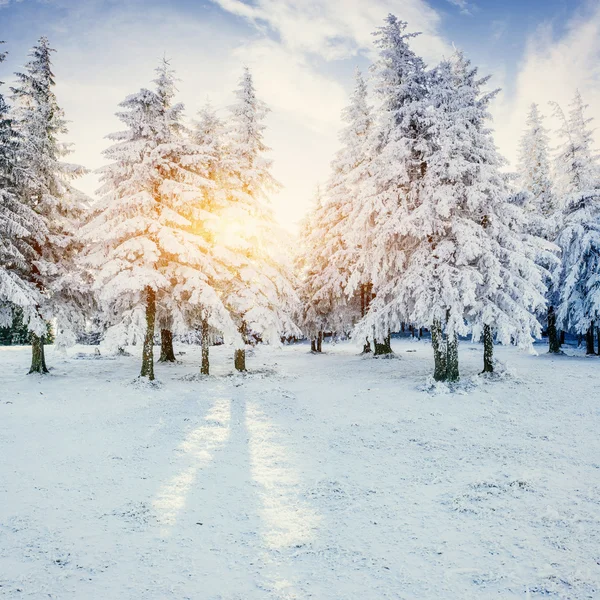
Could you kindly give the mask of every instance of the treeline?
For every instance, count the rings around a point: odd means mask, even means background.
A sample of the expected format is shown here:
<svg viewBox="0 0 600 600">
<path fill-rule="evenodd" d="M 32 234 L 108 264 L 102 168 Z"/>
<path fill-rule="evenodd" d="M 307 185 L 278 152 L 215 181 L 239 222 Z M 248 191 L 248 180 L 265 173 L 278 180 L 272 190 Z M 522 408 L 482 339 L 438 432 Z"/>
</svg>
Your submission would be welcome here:
<svg viewBox="0 0 600 600">
<path fill-rule="evenodd" d="M 528 347 L 547 328 L 550 352 L 560 353 L 561 330 L 586 335 L 588 353 L 594 353 L 594 329 L 600 313 L 600 180 L 598 160 L 592 148 L 592 132 L 580 94 L 576 94 L 568 116 L 555 103 L 551 108 L 562 124 L 558 134 L 561 144 L 553 155 L 549 149 L 548 134 L 537 105 L 532 105 L 520 149 L 518 173 L 503 173 L 505 162 L 495 147 L 487 108 L 498 91 L 485 91 L 490 77 L 481 77 L 461 51 L 430 69 L 410 46 L 414 34 L 407 32 L 407 24 L 390 15 L 374 35 L 379 57 L 370 69 L 374 106 L 369 103 L 368 85 L 359 71 L 350 103 L 342 115 L 346 124 L 327 184 L 319 190 L 302 232 L 303 250 L 297 262 L 302 274 L 301 298 L 303 307 L 301 326 L 317 342 L 324 331 L 345 332 L 365 341 L 365 352 L 390 353 L 389 335 L 407 323 L 431 330 L 436 380 L 458 381 L 458 337 L 468 335 L 484 342 L 483 372 L 494 371 L 494 341 Z"/>
<path fill-rule="evenodd" d="M 431 331 L 435 380 L 459 380 L 458 339 L 466 334 L 483 341 L 483 371 L 494 371 L 494 342 L 530 347 L 546 328 L 551 352 L 560 352 L 561 330 L 585 336 L 591 354 L 600 310 L 600 177 L 584 103 L 578 93 L 567 115 L 555 104 L 552 109 L 561 122 L 559 148 L 551 153 L 543 117 L 533 104 L 523 137 L 517 174 L 504 172 L 505 162 L 494 144 L 488 108 L 496 93 L 461 52 L 430 68 L 413 50 L 407 24 L 390 15 L 374 35 L 378 54 L 368 82 L 358 71 L 353 95 L 342 115 L 346 125 L 329 176 L 303 226 L 293 274 L 281 249 L 288 245 L 276 227 L 267 195 L 277 189 L 263 136 L 268 109 L 256 94 L 251 72 L 245 69 L 231 106 L 222 118 L 208 104 L 192 122 L 185 119 L 183 105 L 176 101 L 176 78 L 167 60 L 160 64 L 154 84 L 124 98 L 117 113 L 124 129 L 111 135 L 96 201 L 83 196 L 72 184 L 86 169 L 63 161 L 70 147 L 58 141 L 67 131 L 65 117 L 56 100 L 49 42 L 41 37 L 6 101 L 0 94 L 0 326 L 10 325 L 17 311 L 33 344 L 31 372 L 44 372 L 48 321 L 56 324 L 56 344 L 67 345 L 92 326 L 115 348 L 137 343 L 143 346 L 141 376 L 154 379 L 154 336 L 161 334 L 161 361 L 174 361 L 173 334 L 199 333 L 202 345 L 201 373 L 209 373 L 209 341 L 216 336 L 234 344 L 234 367 L 245 370 L 245 344 L 305 334 L 320 352 L 324 331 L 350 335 L 378 355 L 391 353 L 390 335 L 406 325 Z"/>
</svg>

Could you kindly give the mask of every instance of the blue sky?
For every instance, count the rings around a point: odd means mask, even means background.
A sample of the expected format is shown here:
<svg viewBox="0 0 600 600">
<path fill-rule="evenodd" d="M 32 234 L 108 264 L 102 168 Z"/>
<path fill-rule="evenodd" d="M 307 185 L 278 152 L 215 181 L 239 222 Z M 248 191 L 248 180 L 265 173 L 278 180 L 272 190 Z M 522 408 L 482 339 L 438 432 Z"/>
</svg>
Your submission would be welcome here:
<svg viewBox="0 0 600 600">
<path fill-rule="evenodd" d="M 546 114 L 549 99 L 566 105 L 577 87 L 591 105 L 591 116 L 600 116 L 600 3 L 587 0 L 177 0 L 170 2 L 131 0 L 0 0 L 0 36 L 10 54 L 0 73 L 0 79 L 10 81 L 11 73 L 25 62 L 27 51 L 40 35 L 47 35 L 56 49 L 57 95 L 71 122 L 69 140 L 75 143 L 75 160 L 95 169 L 103 164 L 104 135 L 121 127 L 114 116 L 119 101 L 127 94 L 149 84 L 158 61 L 164 55 L 170 58 L 180 77 L 180 96 L 191 118 L 208 97 L 224 116 L 243 65 L 252 67 L 261 97 L 271 106 L 268 141 L 272 147 L 276 175 L 286 187 L 273 202 L 283 223 L 293 226 L 308 208 L 315 186 L 327 177 L 328 165 L 337 147 L 340 114 L 352 85 L 352 75 L 355 65 L 367 69 L 371 56 L 371 32 L 390 11 L 409 22 L 412 29 L 424 32 L 414 45 L 430 64 L 451 53 L 453 44 L 465 51 L 484 74 L 494 74 L 493 85 L 504 89 L 493 107 L 497 145 L 512 162 L 529 104 L 536 100 Z M 96 178 L 91 174 L 81 184 L 87 193 L 95 189 Z"/>
</svg>

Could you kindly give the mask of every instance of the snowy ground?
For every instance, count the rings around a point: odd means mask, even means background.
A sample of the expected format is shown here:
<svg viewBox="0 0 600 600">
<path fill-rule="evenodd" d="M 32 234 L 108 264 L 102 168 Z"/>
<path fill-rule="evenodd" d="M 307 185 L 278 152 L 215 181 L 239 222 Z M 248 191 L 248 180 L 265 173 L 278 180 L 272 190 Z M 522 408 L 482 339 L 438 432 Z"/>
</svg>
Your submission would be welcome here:
<svg viewBox="0 0 600 600">
<path fill-rule="evenodd" d="M 182 346 L 181 364 L 157 367 L 157 388 L 132 383 L 139 370 L 138 356 L 92 358 L 93 347 L 78 347 L 65 359 L 48 350 L 51 377 L 27 376 L 28 348 L 0 348 L 0 598 L 77 600 L 218 600 L 292 599 L 355 600 L 387 599 L 444 600 L 535 598 L 600 599 L 600 358 L 529 356 L 512 349 L 497 349 L 510 374 L 493 381 L 472 380 L 460 393 L 429 393 L 420 389 L 432 368 L 431 350 L 425 342 L 395 341 L 396 361 L 359 358 L 353 345 L 326 345 L 323 357 L 309 354 L 305 345 L 259 350 L 247 361 L 252 372 L 245 376 L 231 373 L 229 349 L 212 348 L 214 376 L 198 377 L 198 349 Z M 462 380 L 468 381 L 481 367 L 481 346 L 461 344 Z"/>
</svg>

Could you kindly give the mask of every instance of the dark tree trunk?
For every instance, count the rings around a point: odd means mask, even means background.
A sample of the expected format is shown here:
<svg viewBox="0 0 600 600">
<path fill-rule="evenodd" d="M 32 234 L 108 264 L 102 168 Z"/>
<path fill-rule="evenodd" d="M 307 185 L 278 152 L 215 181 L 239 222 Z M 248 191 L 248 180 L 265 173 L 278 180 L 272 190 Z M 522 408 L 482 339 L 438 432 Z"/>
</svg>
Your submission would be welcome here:
<svg viewBox="0 0 600 600">
<path fill-rule="evenodd" d="M 312 352 L 316 353 L 317 351 L 316 341 L 315 339 L 311 339 L 311 352 Z"/>
<path fill-rule="evenodd" d="M 548 307 L 547 320 L 548 324 L 547 326 L 549 342 L 549 353 L 560 353 L 560 342 L 557 329 L 556 328 L 556 314 L 553 306 Z"/>
<path fill-rule="evenodd" d="M 565 344 L 565 331 L 563 330 L 561 330 L 560 335 L 560 344 L 561 346 Z"/>
<path fill-rule="evenodd" d="M 374 339 L 374 356 L 379 356 L 392 354 L 391 343 L 391 334 L 389 333 L 384 339 L 382 343 L 381 343 Z"/>
<path fill-rule="evenodd" d="M 317 352 L 321 353 L 322 351 L 323 332 L 321 331 L 318 332 L 316 347 Z"/>
<path fill-rule="evenodd" d="M 460 380 L 459 374 L 458 351 L 458 338 L 456 332 L 452 335 L 447 337 L 446 367 L 447 381 L 452 382 L 456 382 Z"/>
<path fill-rule="evenodd" d="M 209 330 L 208 321 L 205 319 L 203 319 L 201 325 L 201 332 L 202 336 L 201 345 L 201 352 L 202 356 L 201 363 L 201 374 L 205 375 L 209 375 Z"/>
<path fill-rule="evenodd" d="M 431 328 L 431 336 L 434 355 L 434 377 L 435 381 L 445 381 L 447 376 L 446 371 L 446 354 L 443 345 L 443 336 L 441 324 L 439 321 L 434 321 Z"/>
<path fill-rule="evenodd" d="M 401 324 L 401 332 L 404 333 L 405 331 L 405 324 L 403 321 Z"/>
<path fill-rule="evenodd" d="M 363 354 L 370 353 L 371 351 L 371 345 L 368 339 L 366 339 L 363 348 Z"/>
<path fill-rule="evenodd" d="M 234 355 L 234 363 L 235 369 L 241 372 L 246 372 L 246 360 L 245 349 L 236 349 Z"/>
<path fill-rule="evenodd" d="M 423 329 L 421 328 L 419 328 L 419 332 L 418 334 L 419 340 L 422 338 L 423 334 Z"/>
<path fill-rule="evenodd" d="M 172 332 L 168 329 L 161 329 L 161 352 L 159 362 L 176 362 L 173 346 L 173 339 Z"/>
<path fill-rule="evenodd" d="M 150 381 L 154 380 L 153 344 L 154 338 L 156 311 L 156 295 L 153 289 L 148 287 L 146 290 L 146 332 L 143 345 L 142 364 L 140 376 L 147 377 Z"/>
<path fill-rule="evenodd" d="M 586 336 L 586 355 L 595 355 L 594 338 L 594 322 L 592 321 L 590 326 L 587 331 Z"/>
<path fill-rule="evenodd" d="M 483 373 L 494 373 L 493 362 L 493 339 L 492 330 L 489 325 L 484 325 L 483 335 L 484 355 L 484 362 Z"/>
<path fill-rule="evenodd" d="M 31 333 L 32 359 L 31 366 L 28 374 L 35 373 L 46 374 L 49 372 L 46 366 L 44 347 L 44 337 Z"/>
</svg>

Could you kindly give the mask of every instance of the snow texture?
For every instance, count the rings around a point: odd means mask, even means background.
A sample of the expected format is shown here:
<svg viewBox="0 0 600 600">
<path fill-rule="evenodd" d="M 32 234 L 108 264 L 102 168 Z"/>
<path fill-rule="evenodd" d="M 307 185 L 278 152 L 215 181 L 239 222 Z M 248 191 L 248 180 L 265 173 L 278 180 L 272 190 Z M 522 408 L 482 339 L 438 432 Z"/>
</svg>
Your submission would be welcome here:
<svg viewBox="0 0 600 600">
<path fill-rule="evenodd" d="M 0 597 L 8 599 L 119 600 L 390 599 L 400 600 L 561 598 L 575 600 L 600 597 L 600 474 L 598 431 L 600 423 L 597 395 L 589 392 L 600 385 L 599 359 L 579 356 L 526 355 L 510 347 L 497 348 L 497 355 L 510 366 L 500 377 L 480 378 L 481 345 L 461 344 L 464 387 L 453 394 L 443 384 L 430 394 L 419 389 L 432 364 L 429 343 L 393 340 L 397 361 L 378 361 L 358 356 L 355 346 L 326 344 L 321 357 L 308 353 L 308 345 L 257 348 L 246 375 L 233 373 L 229 348 L 213 348 L 213 376 L 198 376 L 199 348 L 180 345 L 179 364 L 157 367 L 158 385 L 134 383 L 140 365 L 138 356 L 95 356 L 92 347 L 76 347 L 66 359 L 48 348 L 49 362 L 56 366 L 48 377 L 23 375 L 29 350 L 18 347 L 0 347 Z"/>
</svg>

